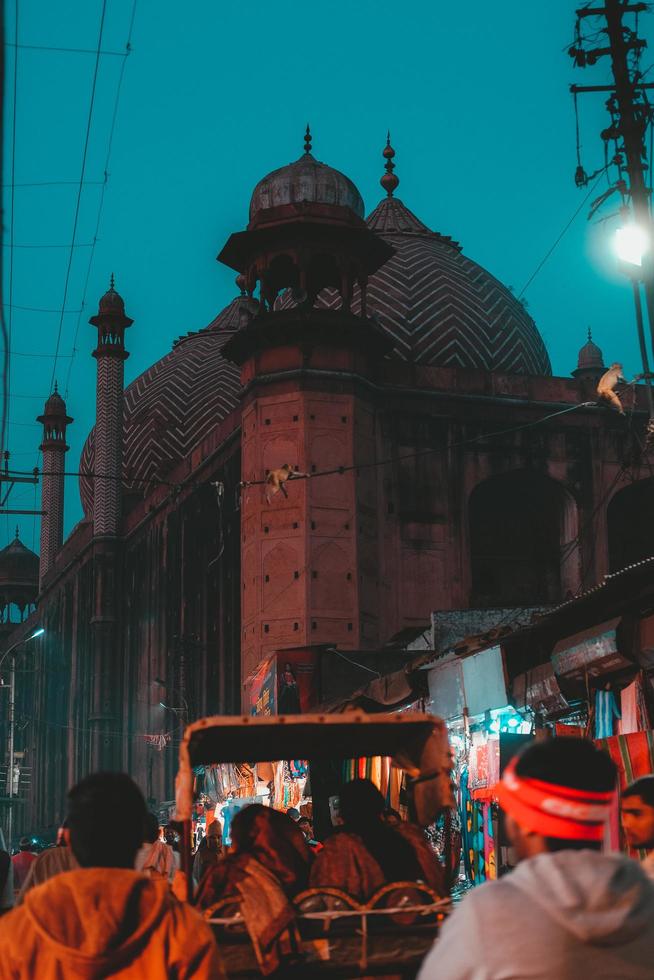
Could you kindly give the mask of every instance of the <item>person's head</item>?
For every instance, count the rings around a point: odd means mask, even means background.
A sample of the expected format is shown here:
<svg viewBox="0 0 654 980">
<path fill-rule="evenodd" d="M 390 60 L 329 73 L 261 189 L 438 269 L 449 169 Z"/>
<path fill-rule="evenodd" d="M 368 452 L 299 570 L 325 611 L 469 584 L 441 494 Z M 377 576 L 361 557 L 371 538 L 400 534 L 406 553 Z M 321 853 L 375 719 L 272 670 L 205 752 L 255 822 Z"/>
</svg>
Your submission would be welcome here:
<svg viewBox="0 0 654 980">
<path fill-rule="evenodd" d="M 30 838 L 26 837 L 21 837 L 19 841 L 19 851 L 30 851 L 32 848 L 32 843 Z"/>
<path fill-rule="evenodd" d="M 654 774 L 639 778 L 622 792 L 621 811 L 622 824 L 627 842 L 631 847 L 650 849 L 654 848 Z"/>
<path fill-rule="evenodd" d="M 207 847 L 211 850 L 219 850 L 222 845 L 222 829 L 220 823 L 215 819 L 208 827 L 205 839 Z"/>
<path fill-rule="evenodd" d="M 174 847 L 177 843 L 177 835 L 174 827 L 170 823 L 163 828 L 163 833 L 164 839 L 167 844 Z"/>
<path fill-rule="evenodd" d="M 297 825 L 302 832 L 305 838 L 308 840 L 312 839 L 313 833 L 311 823 L 308 817 L 300 816 L 297 822 Z"/>
<path fill-rule="evenodd" d="M 67 836 L 68 822 L 66 817 L 62 822 L 57 831 L 56 844 L 57 847 L 67 847 Z"/>
<path fill-rule="evenodd" d="M 402 823 L 401 817 L 397 810 L 390 808 L 386 808 L 382 815 L 382 819 L 388 824 L 392 826 L 397 826 Z"/>
<path fill-rule="evenodd" d="M 283 889 L 289 894 L 295 894 L 307 883 L 309 864 L 309 851 L 303 835 L 295 822 L 286 814 L 260 804 L 252 804 L 242 809 L 234 816 L 231 826 L 231 853 L 236 856 L 250 856 L 255 858 L 277 877 Z"/>
<path fill-rule="evenodd" d="M 294 822 L 298 822 L 300 815 L 299 811 L 295 808 L 291 807 L 286 812 L 287 816 L 291 818 Z"/>
<path fill-rule="evenodd" d="M 144 842 L 152 844 L 152 843 L 156 842 L 159 836 L 159 824 L 157 816 L 151 812 L 145 814 L 144 827 Z"/>
<path fill-rule="evenodd" d="M 380 821 L 385 808 L 385 802 L 384 798 L 373 782 L 367 779 L 356 779 L 345 784 L 340 791 L 340 815 L 346 829 L 364 829 L 372 823 Z"/>
<path fill-rule="evenodd" d="M 616 767 L 607 754 L 596 748 L 592 742 L 584 739 L 562 737 L 543 742 L 532 743 L 507 766 L 498 788 L 499 803 L 505 813 L 507 834 L 520 860 L 541 853 L 562 850 L 601 849 L 612 797 L 616 786 Z"/>
<path fill-rule="evenodd" d="M 87 776 L 68 792 L 68 827 L 67 834 L 72 851 L 81 867 L 112 867 L 133 868 L 136 854 L 143 841 L 143 834 L 147 811 L 143 795 L 137 786 L 126 773 L 102 772 Z"/>
</svg>

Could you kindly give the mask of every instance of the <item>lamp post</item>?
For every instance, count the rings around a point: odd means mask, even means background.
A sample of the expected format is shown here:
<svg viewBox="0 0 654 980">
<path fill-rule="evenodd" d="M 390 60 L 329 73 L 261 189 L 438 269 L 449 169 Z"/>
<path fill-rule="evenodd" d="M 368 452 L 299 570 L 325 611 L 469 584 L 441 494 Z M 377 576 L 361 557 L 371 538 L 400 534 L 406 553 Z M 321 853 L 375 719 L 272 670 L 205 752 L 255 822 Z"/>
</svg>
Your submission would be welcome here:
<svg viewBox="0 0 654 980">
<path fill-rule="evenodd" d="M 44 634 L 45 628 L 38 628 L 28 637 L 12 645 L 0 658 L 0 670 L 7 657 L 11 655 L 9 693 L 8 730 L 8 766 L 6 784 L 6 791 L 9 801 L 7 824 L 7 845 L 10 849 L 13 827 L 13 786 L 15 755 L 14 747 L 15 725 L 15 662 L 16 656 L 14 652 L 17 648 Z"/>
<path fill-rule="evenodd" d="M 650 252 L 650 237 L 646 229 L 629 219 L 628 209 L 624 208 L 620 210 L 624 222 L 615 232 L 614 244 L 615 252 L 622 265 L 623 270 L 631 281 L 635 309 L 637 330 L 644 376 L 646 385 L 650 423 L 651 428 L 654 415 L 654 400 L 652 395 L 651 376 L 645 336 L 640 288 L 640 284 L 643 277 L 643 262 Z M 650 324 L 652 335 L 652 342 L 654 345 L 654 324 Z"/>
<path fill-rule="evenodd" d="M 169 704 L 165 701 L 161 700 L 159 702 L 160 706 L 175 713 L 182 721 L 184 725 L 188 724 L 190 718 L 190 714 L 188 702 L 180 690 L 169 684 L 160 677 L 156 677 L 153 682 L 155 684 L 165 688 L 172 692 L 176 692 L 182 702 L 183 707 L 177 707 Z"/>
</svg>

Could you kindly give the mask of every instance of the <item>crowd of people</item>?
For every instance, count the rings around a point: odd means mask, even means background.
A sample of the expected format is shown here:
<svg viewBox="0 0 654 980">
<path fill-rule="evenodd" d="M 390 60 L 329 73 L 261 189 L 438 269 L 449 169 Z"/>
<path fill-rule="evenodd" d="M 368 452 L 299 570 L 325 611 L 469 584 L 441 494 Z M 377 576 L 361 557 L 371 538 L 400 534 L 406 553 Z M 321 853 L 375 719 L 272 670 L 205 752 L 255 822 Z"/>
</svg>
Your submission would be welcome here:
<svg viewBox="0 0 654 980">
<path fill-rule="evenodd" d="M 188 902 L 171 829 L 164 839 L 137 786 L 126 774 L 102 773 L 84 778 L 68 795 L 68 815 L 57 846 L 35 856 L 25 838 L 14 857 L 0 851 L 0 894 L 6 909 L 8 885 L 17 906 L 0 918 L 0 978 L 143 977 L 224 978 L 220 947 L 204 916 L 242 913 L 262 971 L 272 974 L 292 948 L 296 897 L 309 888 L 336 888 L 364 904 L 386 883 L 420 881 L 439 897 L 447 892 L 444 870 L 420 829 L 386 810 L 384 798 L 369 780 L 359 779 L 344 785 L 340 798 L 341 825 L 323 843 L 315 840 L 309 817 L 256 804 L 240 809 L 230 825 L 230 848 L 223 847 L 220 824 L 215 821 L 199 844 L 193 862 L 194 904 Z M 654 974 L 654 775 L 640 779 L 621 793 L 622 824 L 628 845 L 650 852 L 643 864 L 623 854 L 605 852 L 604 839 L 616 788 L 616 768 L 608 756 L 586 740 L 561 738 L 530 745 L 506 768 L 497 791 L 507 834 L 519 860 L 516 868 L 501 878 L 471 890 L 455 907 L 420 969 L 419 980 L 498 980 L 505 977 L 574 979 L 587 973 L 598 979 L 641 980 Z"/>
</svg>

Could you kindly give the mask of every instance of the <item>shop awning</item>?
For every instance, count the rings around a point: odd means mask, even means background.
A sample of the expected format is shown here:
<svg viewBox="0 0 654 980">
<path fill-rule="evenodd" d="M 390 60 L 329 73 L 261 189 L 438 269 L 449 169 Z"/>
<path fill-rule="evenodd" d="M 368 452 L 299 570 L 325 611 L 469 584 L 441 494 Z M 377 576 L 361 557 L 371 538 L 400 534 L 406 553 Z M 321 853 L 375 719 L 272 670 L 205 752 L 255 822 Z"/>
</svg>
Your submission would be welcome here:
<svg viewBox="0 0 654 980">
<path fill-rule="evenodd" d="M 620 670 L 632 666 L 632 660 L 628 658 L 619 650 L 618 637 L 618 630 L 621 623 L 621 617 L 617 617 L 560 640 L 554 647 L 551 659 L 554 670 L 557 675 L 570 680 L 583 681 L 586 676 L 596 676 Z"/>
<path fill-rule="evenodd" d="M 248 716 L 217 716 L 201 719 L 187 727 L 180 748 L 180 764 L 176 783 L 177 819 L 189 819 L 192 807 L 192 770 L 197 765 L 234 761 L 265 762 L 283 759 L 335 760 L 360 757 L 389 756 L 418 781 L 415 793 L 416 810 L 431 810 L 436 799 L 439 806 L 452 806 L 449 773 L 451 763 L 445 723 L 437 717 L 420 713 L 380 714 L 368 715 L 358 710 L 339 715 L 301 715 L 262 717 Z"/>
<path fill-rule="evenodd" d="M 569 707 L 568 702 L 561 691 L 552 663 L 545 663 L 537 666 L 528 671 L 517 676 L 512 683 L 513 703 L 517 709 L 529 708 L 535 711 L 543 712 L 547 715 L 562 711 Z"/>
<path fill-rule="evenodd" d="M 468 656 L 451 655 L 436 663 L 429 669 L 429 687 L 431 706 L 435 713 L 449 720 L 462 716 L 466 708 L 470 717 L 481 715 L 490 710 L 506 707 L 509 703 L 502 651 L 500 646 L 494 646 Z"/>
</svg>

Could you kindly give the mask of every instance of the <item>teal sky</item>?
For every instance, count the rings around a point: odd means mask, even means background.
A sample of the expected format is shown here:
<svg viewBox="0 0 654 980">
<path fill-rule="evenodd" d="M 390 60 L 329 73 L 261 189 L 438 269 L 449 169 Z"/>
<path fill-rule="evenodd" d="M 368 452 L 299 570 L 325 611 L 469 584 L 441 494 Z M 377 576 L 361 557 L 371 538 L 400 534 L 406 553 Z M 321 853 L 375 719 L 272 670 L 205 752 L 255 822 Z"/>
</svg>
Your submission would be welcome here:
<svg viewBox="0 0 654 980">
<path fill-rule="evenodd" d="M 381 197 L 382 147 L 390 126 L 400 184 L 397 194 L 427 225 L 460 241 L 466 253 L 519 293 L 585 196 L 572 182 L 576 164 L 574 114 L 568 84 L 608 81 L 608 63 L 580 73 L 565 53 L 573 37 L 575 3 L 564 0 L 535 4 L 506 0 L 498 4 L 471 0 L 464 6 L 433 0 L 393 3 L 388 0 L 336 0 L 324 5 L 278 0 L 274 3 L 138 0 L 119 104 L 97 243 L 89 270 L 90 248 L 75 248 L 57 362 L 55 358 L 60 313 L 13 309 L 9 446 L 16 469 L 36 466 L 40 428 L 35 422 L 55 375 L 75 421 L 69 431 L 68 470 L 75 470 L 95 412 L 94 330 L 87 324 L 113 271 L 134 325 L 128 333 L 127 383 L 167 352 L 177 335 L 205 326 L 234 295 L 233 273 L 214 260 L 230 232 L 245 227 L 250 192 L 261 175 L 300 156 L 305 123 L 312 123 L 314 156 L 346 172 L 357 184 L 370 212 Z M 19 0 L 19 44 L 91 49 L 91 53 L 18 49 L 14 218 L 14 245 L 69 245 L 71 241 L 103 0 Z M 524 295 L 543 336 L 556 374 L 569 375 L 589 324 L 608 361 L 622 359 L 628 375 L 640 370 L 630 290 L 609 253 L 611 222 L 588 223 L 586 206 Z M 13 248 L 13 306 L 61 310 L 69 248 Z M 86 181 L 102 182 L 122 57 L 107 52 L 100 58 L 86 166 Z M 14 47 L 8 47 L 5 92 L 3 302 L 9 303 Z M 583 161 L 588 172 L 602 165 L 600 129 L 607 125 L 601 96 L 587 96 L 581 106 Z M 124 53 L 134 0 L 109 0 L 104 21 L 102 51 Z M 102 186 L 89 182 L 81 194 L 76 242 L 93 242 Z M 38 546 L 38 522 L 29 516 L 0 522 L 0 545 L 18 522 L 24 543 Z M 76 478 L 67 479 L 66 531 L 82 516 Z M 33 507 L 34 490 L 17 488 L 11 498 L 12 507 Z M 14 1 L 6 11 L 8 42 L 15 39 Z M 640 33 L 651 40 L 653 16 L 641 20 Z"/>
</svg>

